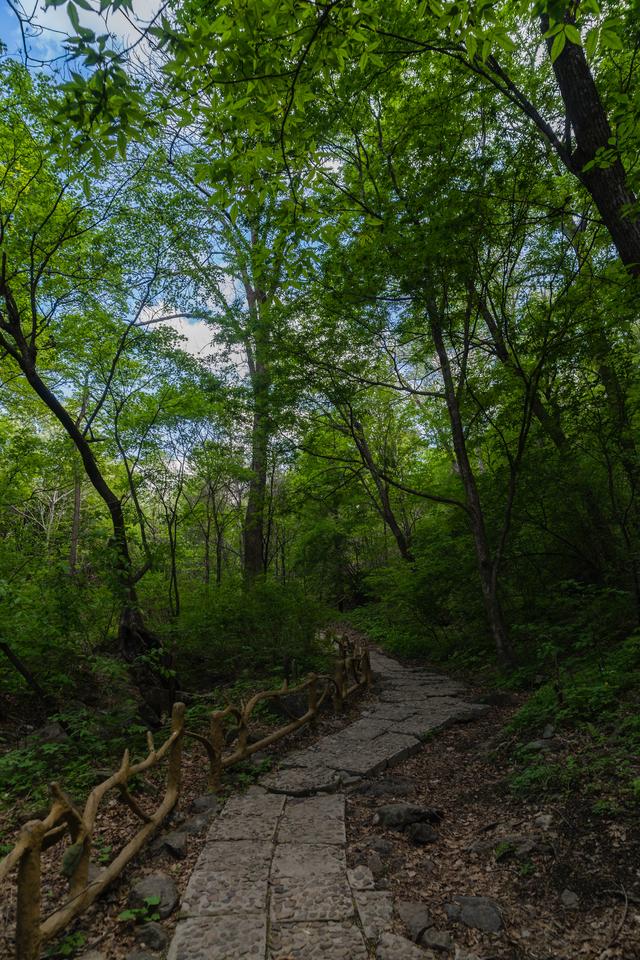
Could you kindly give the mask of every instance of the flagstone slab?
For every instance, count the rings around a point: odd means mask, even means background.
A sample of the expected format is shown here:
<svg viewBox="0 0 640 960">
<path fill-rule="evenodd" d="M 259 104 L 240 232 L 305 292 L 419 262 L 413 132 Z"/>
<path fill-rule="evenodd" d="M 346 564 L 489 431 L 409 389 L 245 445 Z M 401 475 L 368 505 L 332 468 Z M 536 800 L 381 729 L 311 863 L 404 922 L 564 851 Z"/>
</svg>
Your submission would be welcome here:
<svg viewBox="0 0 640 960">
<path fill-rule="evenodd" d="M 224 917 L 190 919 L 179 921 L 166 960 L 238 960 L 261 960 L 265 957 L 267 945 L 267 919 L 266 913 L 253 915 L 232 915 Z"/>
<path fill-rule="evenodd" d="M 361 933 L 355 923 L 344 922 L 299 922 L 273 925 L 271 932 L 268 960 L 336 960 L 367 960 L 368 952 Z"/>
<path fill-rule="evenodd" d="M 374 875 L 365 866 L 347 870 L 344 790 L 418 751 L 427 733 L 453 722 L 479 717 L 488 707 L 461 699 L 465 686 L 440 675 L 408 669 L 374 650 L 371 657 L 380 697 L 357 721 L 307 747 L 296 750 L 244 794 L 232 797 L 209 829 L 207 839 L 189 881 L 167 960 L 371 960 L 374 951 L 378 960 L 409 960 L 419 949 L 421 960 L 434 956 L 393 933 L 393 902 L 389 892 L 375 889 Z"/>
<path fill-rule="evenodd" d="M 302 799 L 289 799 L 279 827 L 278 836 L 279 843 L 337 844 L 342 846 L 346 843 L 345 820 L 345 801 L 342 795 L 329 794 Z"/>
</svg>

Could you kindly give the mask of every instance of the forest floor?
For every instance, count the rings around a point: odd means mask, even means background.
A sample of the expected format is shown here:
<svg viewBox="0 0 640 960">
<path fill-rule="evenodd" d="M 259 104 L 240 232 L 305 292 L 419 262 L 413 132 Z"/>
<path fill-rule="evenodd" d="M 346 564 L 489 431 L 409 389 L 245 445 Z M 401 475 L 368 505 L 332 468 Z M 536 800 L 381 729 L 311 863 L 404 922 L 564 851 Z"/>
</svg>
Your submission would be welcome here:
<svg viewBox="0 0 640 960">
<path fill-rule="evenodd" d="M 191 873 L 206 840 L 206 830 L 188 836 L 185 854 L 177 858 L 164 848 L 154 849 L 153 844 L 144 848 L 100 899 L 85 912 L 63 937 L 46 946 L 44 956 L 48 958 L 79 957 L 93 950 L 106 954 L 110 960 L 122 960 L 139 946 L 140 925 L 134 919 L 124 920 L 120 917 L 128 909 L 130 892 L 134 883 L 149 874 L 165 873 L 174 881 L 179 897 L 184 893 Z M 322 714 L 317 724 L 307 726 L 271 747 L 268 756 L 257 754 L 249 761 L 234 768 L 226 775 L 221 800 L 244 790 L 289 751 L 306 747 L 354 722 L 373 697 L 367 691 L 346 704 L 344 712 L 340 717 Z M 139 829 L 139 823 L 128 807 L 115 796 L 110 796 L 101 805 L 93 858 L 97 866 L 109 862 Z M 207 766 L 200 748 L 187 741 L 184 750 L 182 791 L 179 804 L 164 822 L 162 833 L 176 829 L 192 814 L 194 800 L 206 794 Z M 60 863 L 66 844 L 64 840 L 43 854 L 42 915 L 44 919 L 63 899 L 68 885 L 60 872 Z M 15 885 L 11 876 L 0 888 L 0 960 L 16 960 L 13 934 L 15 927 Z M 0 837 L 7 852 L 17 836 L 21 822 L 46 814 L 45 809 L 36 811 L 13 805 L 0 812 Z M 164 788 L 164 771 L 161 767 L 149 770 L 138 787 L 136 798 L 143 808 L 152 808 Z M 283 723 L 274 719 L 272 723 L 265 721 L 253 731 L 258 735 L 266 735 Z M 176 923 L 176 914 L 161 923 L 169 939 Z"/>
<path fill-rule="evenodd" d="M 518 740 L 505 729 L 525 697 L 513 697 L 508 707 L 494 707 L 482 718 L 438 732 L 414 755 L 370 782 L 384 785 L 384 796 L 351 792 L 347 801 L 347 853 L 350 865 L 365 864 L 374 870 L 378 890 L 388 889 L 395 900 L 423 903 L 432 929 L 449 935 L 452 950 L 438 953 L 445 960 L 636 960 L 640 955 L 640 829 L 631 809 L 595 812 L 592 800 L 573 790 L 558 795 L 518 796 L 511 787 L 516 764 L 512 756 Z M 84 915 L 66 937 L 46 950 L 47 957 L 79 956 L 93 948 L 113 960 L 120 960 L 139 947 L 139 924 L 119 918 L 126 909 L 132 884 L 143 876 L 160 871 L 172 877 L 181 896 L 206 839 L 204 833 L 189 836 L 186 854 L 177 860 L 167 851 L 147 848 L 103 898 Z M 444 814 L 429 843 L 418 846 L 401 833 L 374 825 L 375 808 L 397 800 L 439 809 Z M 485 933 L 448 918 L 444 908 L 455 896 L 487 896 L 498 905 L 504 925 L 497 933 Z M 127 808 L 114 799 L 106 808 L 95 853 L 106 862 L 127 839 L 136 824 Z M 315 730 L 308 728 L 269 753 L 274 761 L 285 752 L 304 747 L 354 721 L 368 702 L 360 699 L 343 718 L 322 719 Z M 194 799 L 205 792 L 204 764 L 199 753 L 189 749 L 182 800 L 168 827 L 178 826 L 189 813 Z M 51 849 L 44 872 L 44 912 L 58 899 L 65 887 L 58 867 L 61 850 Z M 0 894 L 0 960 L 10 960 L 14 905 L 4 889 Z M 257 763 L 228 780 L 227 793 L 236 793 L 255 780 L 267 765 Z M 562 763 L 575 746 L 566 738 L 554 737 L 554 763 Z M 383 838 L 387 851 L 375 862 L 370 841 Z M 160 923 L 169 939 L 175 926 L 175 916 Z M 397 933 L 408 933 L 399 917 L 394 922 Z M 149 793 L 155 786 L 149 776 Z"/>
<path fill-rule="evenodd" d="M 640 955 L 640 824 L 632 811 L 610 815 L 594 814 L 591 801 L 577 793 L 553 798 L 524 799 L 511 793 L 510 780 L 514 767 L 508 749 L 495 751 L 490 748 L 504 738 L 504 727 L 518 707 L 496 708 L 474 723 L 454 726 L 430 739 L 419 753 L 393 768 L 393 777 L 406 778 L 416 786 L 396 797 L 388 793 L 384 803 L 399 799 L 440 809 L 444 814 L 432 843 L 417 848 L 400 833 L 385 833 L 393 848 L 384 858 L 381 872 L 396 900 L 422 901 L 431 915 L 434 928 L 443 930 L 480 960 L 636 960 Z M 456 895 L 487 896 L 498 904 L 504 923 L 502 931 L 486 934 L 449 919 L 442 907 Z M 374 822 L 374 810 L 381 800 L 355 794 L 348 801 L 348 853 L 353 864 L 369 861 L 371 839 L 380 833 Z"/>
</svg>

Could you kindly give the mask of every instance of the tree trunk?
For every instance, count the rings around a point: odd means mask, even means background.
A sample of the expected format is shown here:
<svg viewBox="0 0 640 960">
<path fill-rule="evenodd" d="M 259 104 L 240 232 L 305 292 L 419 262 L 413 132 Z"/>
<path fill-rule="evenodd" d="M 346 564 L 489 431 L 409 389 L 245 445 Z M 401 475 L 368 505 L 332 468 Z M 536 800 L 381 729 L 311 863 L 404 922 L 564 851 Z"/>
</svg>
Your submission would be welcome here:
<svg viewBox="0 0 640 960">
<path fill-rule="evenodd" d="M 29 384 L 60 423 L 74 443 L 80 455 L 88 478 L 108 509 L 112 524 L 116 582 L 122 603 L 118 637 L 121 654 L 124 660 L 129 663 L 132 675 L 144 698 L 147 694 L 150 686 L 172 686 L 147 658 L 161 649 L 161 645 L 157 637 L 146 628 L 139 606 L 126 533 L 125 520 L 120 500 L 108 485 L 96 461 L 88 441 L 67 410 L 39 376 L 33 361 L 21 355 L 16 358 Z M 164 667 L 168 665 L 165 657 Z"/>
<path fill-rule="evenodd" d="M 266 296 L 261 292 L 255 291 L 247 285 L 246 291 L 253 334 L 253 345 L 247 345 L 253 403 L 251 473 L 245 518 L 243 551 L 245 580 L 249 583 L 265 573 L 264 538 L 268 451 L 271 430 L 270 409 L 269 342 L 265 304 Z"/>
<path fill-rule="evenodd" d="M 542 400 L 538 391 L 534 390 L 531 399 L 531 410 L 546 434 L 561 455 L 565 462 L 569 464 L 586 512 L 591 528 L 595 533 L 595 538 L 591 541 L 595 552 L 600 554 L 601 561 L 593 568 L 599 578 L 603 575 L 603 567 L 615 561 L 615 548 L 610 527 L 601 510 L 593 490 L 575 456 L 570 443 L 557 417 L 550 413 Z M 490 334 L 497 358 L 522 381 L 526 391 L 529 387 L 524 371 L 512 355 L 491 311 L 482 297 L 478 297 L 479 308 Z"/>
<path fill-rule="evenodd" d="M 498 660 L 503 667 L 511 667 L 514 662 L 513 647 L 506 628 L 498 593 L 498 572 L 492 558 L 479 494 L 472 467 L 468 455 L 458 398 L 437 312 L 434 304 L 429 310 L 431 332 L 441 368 L 456 460 L 465 491 L 466 503 L 475 549 L 480 582 L 486 614 L 495 645 Z"/>
<path fill-rule="evenodd" d="M 81 478 L 77 473 L 74 477 L 74 486 L 73 509 L 71 537 L 69 556 L 69 568 L 71 576 L 75 576 L 77 572 L 77 565 L 81 518 L 82 484 Z"/>
<path fill-rule="evenodd" d="M 398 522 L 390 501 L 388 486 L 381 476 L 369 447 L 362 425 L 349 414 L 348 420 L 351 433 L 363 463 L 369 472 L 374 482 L 379 498 L 378 509 L 384 521 L 395 538 L 401 557 L 408 562 L 414 561 L 410 546 L 409 539 Z"/>
<path fill-rule="evenodd" d="M 635 216 L 625 216 L 623 208 L 637 201 L 628 184 L 625 170 L 619 157 L 608 167 L 594 166 L 585 172 L 584 166 L 595 158 L 598 149 L 610 150 L 611 128 L 582 46 L 567 41 L 563 50 L 553 64 L 553 70 L 565 107 L 566 115 L 575 137 L 576 148 L 571 157 L 572 170 L 591 195 L 623 263 L 633 276 L 640 276 L 640 220 Z M 549 29 L 549 17 L 545 14 L 540 18 L 543 34 Z M 567 12 L 565 19 L 566 23 L 575 24 L 573 13 Z M 548 38 L 547 45 L 550 51 L 553 43 L 553 38 Z"/>
</svg>

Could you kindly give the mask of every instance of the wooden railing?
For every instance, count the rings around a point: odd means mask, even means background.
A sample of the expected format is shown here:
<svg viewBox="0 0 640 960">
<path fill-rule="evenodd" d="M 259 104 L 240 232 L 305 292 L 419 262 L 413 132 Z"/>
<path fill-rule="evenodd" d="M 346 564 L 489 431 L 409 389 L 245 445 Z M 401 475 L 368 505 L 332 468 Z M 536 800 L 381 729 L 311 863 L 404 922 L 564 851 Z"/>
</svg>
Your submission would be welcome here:
<svg viewBox="0 0 640 960">
<path fill-rule="evenodd" d="M 157 750 L 151 732 L 147 734 L 148 754 L 144 760 L 132 764 L 127 750 L 117 771 L 91 791 L 81 812 L 56 782 L 51 784 L 52 804 L 45 819 L 30 821 L 23 826 L 12 850 L 0 863 L 0 884 L 16 868 L 17 874 L 16 930 L 16 960 L 38 960 L 42 945 L 62 932 L 72 921 L 86 910 L 123 871 L 164 821 L 180 798 L 183 740 L 190 736 L 204 747 L 209 762 L 208 785 L 213 791 L 219 788 L 225 770 L 315 720 L 322 705 L 331 696 L 334 709 L 341 712 L 347 699 L 372 680 L 367 644 L 342 637 L 335 637 L 339 652 L 332 677 L 313 674 L 294 688 L 284 684 L 279 690 L 261 691 L 239 706 L 231 705 L 211 713 L 208 735 L 189 730 L 185 726 L 185 704 L 175 703 L 172 711 L 170 735 Z M 100 804 L 106 794 L 115 789 L 142 825 L 135 835 L 94 879 L 90 879 L 91 854 Z M 307 697 L 307 709 L 304 714 L 258 740 L 251 738 L 251 723 L 255 708 L 261 703 L 304 693 Z M 62 872 L 69 882 L 68 896 L 58 908 L 42 920 L 42 853 L 67 837 L 71 840 L 62 857 Z M 129 786 L 131 779 L 166 760 L 168 764 L 164 794 L 153 814 L 146 813 L 130 793 Z M 237 726 L 237 746 L 225 754 L 226 726 L 231 720 Z"/>
</svg>

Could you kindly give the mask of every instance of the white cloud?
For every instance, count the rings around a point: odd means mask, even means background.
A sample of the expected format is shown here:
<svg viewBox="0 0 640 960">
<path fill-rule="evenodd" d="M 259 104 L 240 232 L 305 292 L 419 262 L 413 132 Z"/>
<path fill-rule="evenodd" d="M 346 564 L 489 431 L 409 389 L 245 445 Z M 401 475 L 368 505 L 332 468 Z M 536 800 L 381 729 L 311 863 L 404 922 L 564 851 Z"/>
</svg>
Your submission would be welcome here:
<svg viewBox="0 0 640 960">
<path fill-rule="evenodd" d="M 212 338 L 212 330 L 206 323 L 200 320 L 171 319 L 165 322 L 170 326 L 187 339 L 179 343 L 180 348 L 191 355 L 203 357 L 207 355 L 210 351 L 210 346 Z"/>
</svg>

